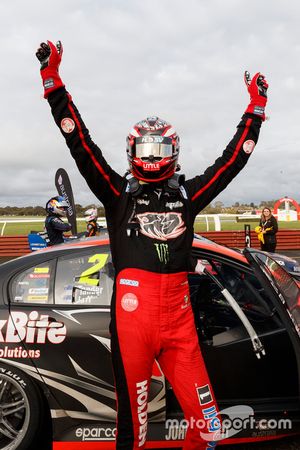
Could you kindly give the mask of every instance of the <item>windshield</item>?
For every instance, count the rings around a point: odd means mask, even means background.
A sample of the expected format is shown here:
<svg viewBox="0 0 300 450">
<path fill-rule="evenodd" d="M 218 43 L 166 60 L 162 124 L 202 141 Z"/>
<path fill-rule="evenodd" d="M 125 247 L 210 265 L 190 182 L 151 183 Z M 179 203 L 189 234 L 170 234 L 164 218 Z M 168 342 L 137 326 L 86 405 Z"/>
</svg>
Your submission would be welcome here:
<svg viewBox="0 0 300 450">
<path fill-rule="evenodd" d="M 256 257 L 263 263 L 263 267 L 266 274 L 276 289 L 278 294 L 280 298 L 286 306 L 295 325 L 298 333 L 300 336 L 300 289 L 294 279 L 289 273 L 284 270 L 280 264 L 271 258 L 268 254 L 260 253 L 256 253 Z"/>
</svg>

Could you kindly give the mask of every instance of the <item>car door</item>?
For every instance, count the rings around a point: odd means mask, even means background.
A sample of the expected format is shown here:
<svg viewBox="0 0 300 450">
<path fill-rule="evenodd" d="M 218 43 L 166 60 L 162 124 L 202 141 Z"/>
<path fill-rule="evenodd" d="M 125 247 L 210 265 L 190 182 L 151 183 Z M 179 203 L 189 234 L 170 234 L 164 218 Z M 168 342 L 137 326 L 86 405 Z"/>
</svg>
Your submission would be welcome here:
<svg viewBox="0 0 300 450">
<path fill-rule="evenodd" d="M 195 254 L 198 260 L 202 261 L 207 267 L 229 291 L 238 303 L 256 332 L 264 347 L 266 355 L 258 359 L 253 349 L 251 340 L 245 328 L 222 294 L 220 288 L 212 282 L 210 278 L 204 275 L 190 274 L 191 297 L 199 336 L 200 344 L 220 407 L 238 404 L 244 404 L 251 405 L 257 411 L 264 410 L 269 407 L 281 411 L 296 404 L 298 400 L 298 371 L 297 360 L 294 347 L 278 309 L 278 305 L 274 300 L 265 284 L 256 276 L 251 268 L 216 254 L 203 254 L 199 248 Z"/>
<path fill-rule="evenodd" d="M 51 410 L 52 417 L 58 419 L 55 428 L 56 435 L 64 434 L 66 428 L 70 428 L 70 424 L 63 423 L 62 417 L 72 418 L 73 427 L 64 438 L 71 440 L 83 440 L 80 424 L 85 421 L 86 433 L 94 434 L 93 441 L 104 438 L 93 431 L 95 423 L 114 423 L 106 428 L 105 437 L 114 439 L 116 412 L 116 401 L 110 351 L 110 335 L 109 331 L 110 313 L 110 304 L 113 286 L 114 271 L 109 246 L 94 246 L 57 252 L 56 257 L 29 268 L 13 278 L 10 288 L 12 314 L 16 314 L 20 307 L 25 308 L 31 323 L 26 323 L 31 342 L 27 338 L 26 345 L 38 353 L 33 362 L 57 403 L 52 405 Z M 150 405 L 149 418 L 153 421 L 163 421 L 165 414 L 165 380 L 159 371 L 153 375 L 150 393 Z M 25 293 L 19 294 L 24 282 L 28 282 Z M 26 365 L 32 376 L 37 375 Z"/>
<path fill-rule="evenodd" d="M 110 253 L 108 247 L 101 249 L 93 247 L 74 251 L 58 252 L 59 257 L 36 263 L 17 274 L 11 281 L 9 291 L 11 307 L 11 316 L 19 339 L 26 346 L 29 356 L 35 367 L 31 369 L 28 362 L 23 359 L 19 361 L 23 369 L 30 371 L 31 376 L 38 377 L 35 368 L 59 403 L 58 410 L 65 409 L 72 417 L 92 416 L 98 410 L 97 417 L 108 420 L 115 420 L 115 399 L 112 373 L 109 355 L 109 334 L 108 330 L 110 297 L 112 289 L 112 282 L 108 273 Z M 82 290 L 80 295 L 75 295 L 75 289 L 77 285 L 91 290 L 87 291 Z"/>
<path fill-rule="evenodd" d="M 293 345 L 297 361 L 298 371 L 298 376 L 300 373 L 300 286 L 293 275 L 285 270 L 282 266 L 279 261 L 275 260 L 272 255 L 252 249 L 246 249 L 244 253 L 246 257 L 252 266 L 257 277 L 261 283 L 265 285 L 276 307 Z M 298 382 L 300 392 L 300 376 L 299 375 Z"/>
</svg>

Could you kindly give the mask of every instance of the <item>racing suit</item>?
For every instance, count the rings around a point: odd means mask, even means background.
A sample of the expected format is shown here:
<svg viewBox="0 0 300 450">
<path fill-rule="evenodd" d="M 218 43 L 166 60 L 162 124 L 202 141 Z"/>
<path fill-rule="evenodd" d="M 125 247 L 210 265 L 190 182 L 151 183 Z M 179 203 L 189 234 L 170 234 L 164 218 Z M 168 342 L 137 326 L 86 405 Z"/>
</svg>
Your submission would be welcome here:
<svg viewBox="0 0 300 450">
<path fill-rule="evenodd" d="M 262 119 L 250 113 L 244 114 L 239 124 L 235 135 L 222 154 L 203 174 L 185 181 L 183 175 L 158 184 L 153 183 L 133 186 L 132 178 L 117 174 L 106 162 L 101 151 L 93 141 L 71 97 L 63 86 L 48 95 L 54 118 L 63 135 L 81 173 L 92 191 L 105 207 L 107 223 L 110 239 L 112 256 L 116 274 L 111 310 L 111 321 L 112 355 L 118 405 L 117 450 L 144 449 L 147 427 L 147 399 L 153 364 L 156 359 L 171 385 L 187 419 L 204 420 L 206 428 L 202 431 L 214 433 L 220 426 L 215 398 L 200 350 L 190 301 L 187 275 L 193 238 L 193 226 L 196 215 L 221 192 L 245 165 L 257 141 Z M 184 450 L 212 448 L 201 439 L 199 429 L 189 427 L 184 444 Z"/>
<path fill-rule="evenodd" d="M 54 214 L 51 214 L 46 217 L 45 222 L 45 227 L 48 235 L 49 241 L 48 246 L 56 245 L 64 242 L 63 233 L 71 230 L 72 226 L 68 223 L 63 222 L 58 215 Z"/>
<path fill-rule="evenodd" d="M 93 221 L 89 221 L 87 225 L 86 237 L 96 236 L 98 233 L 98 226 L 96 220 L 91 220 Z"/>
</svg>

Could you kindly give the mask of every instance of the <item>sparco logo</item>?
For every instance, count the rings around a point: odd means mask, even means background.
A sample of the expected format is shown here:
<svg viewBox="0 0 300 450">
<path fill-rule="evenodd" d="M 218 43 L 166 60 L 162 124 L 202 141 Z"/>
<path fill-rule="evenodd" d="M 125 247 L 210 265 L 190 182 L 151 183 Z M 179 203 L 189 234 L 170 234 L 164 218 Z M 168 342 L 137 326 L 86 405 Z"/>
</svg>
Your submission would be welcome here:
<svg viewBox="0 0 300 450">
<path fill-rule="evenodd" d="M 141 228 L 141 233 L 153 239 L 156 239 L 164 241 L 175 238 L 182 234 L 186 229 L 185 223 L 182 218 L 182 214 L 174 212 L 162 213 L 158 213 L 146 212 L 148 213 L 138 214 L 137 215 Z"/>
<path fill-rule="evenodd" d="M 139 286 L 139 282 L 137 280 L 133 280 L 121 278 L 120 281 L 120 285 L 125 285 L 137 287 Z"/>
<path fill-rule="evenodd" d="M 146 380 L 136 384 L 137 390 L 137 408 L 139 424 L 139 441 L 138 445 L 139 447 L 143 446 L 146 440 L 147 428 L 147 407 L 148 391 L 147 380 Z"/>
<path fill-rule="evenodd" d="M 40 343 L 38 344 L 43 344 L 47 341 L 53 344 L 60 344 L 66 339 L 66 328 L 64 324 L 60 322 L 51 322 L 48 315 L 39 314 L 37 311 L 33 311 L 28 314 L 23 312 L 12 312 L 10 318 L 7 320 L 0 320 L 0 343 L 18 343 L 22 341 L 29 344 Z M 4 332 L 5 324 L 6 326 L 6 332 Z"/>
<path fill-rule="evenodd" d="M 91 428 L 85 427 L 83 428 L 77 428 L 75 433 L 77 438 L 79 438 L 83 441 L 110 440 L 114 440 L 116 436 L 116 428 L 112 428 L 108 427 L 108 428 L 95 427 Z"/>
</svg>

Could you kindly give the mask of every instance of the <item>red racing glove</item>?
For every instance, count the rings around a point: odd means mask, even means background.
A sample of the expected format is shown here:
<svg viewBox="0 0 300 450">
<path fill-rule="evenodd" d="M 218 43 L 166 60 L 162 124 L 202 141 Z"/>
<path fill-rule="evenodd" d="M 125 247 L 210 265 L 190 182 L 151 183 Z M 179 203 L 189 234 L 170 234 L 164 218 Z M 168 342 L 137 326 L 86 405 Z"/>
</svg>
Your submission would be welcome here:
<svg viewBox="0 0 300 450">
<path fill-rule="evenodd" d="M 60 87 L 63 87 L 64 85 L 61 79 L 58 71 L 60 63 L 62 58 L 63 48 L 61 43 L 62 42 L 58 41 L 55 46 L 51 41 L 47 41 L 47 43 L 43 42 L 37 50 L 36 55 L 41 64 L 41 76 L 43 81 L 44 91 L 44 98 L 47 98 L 49 94 Z"/>
<path fill-rule="evenodd" d="M 244 78 L 248 91 L 250 95 L 250 103 L 246 109 L 245 113 L 252 113 L 256 115 L 260 116 L 263 121 L 265 120 L 265 108 L 267 101 L 267 94 L 268 84 L 264 76 L 260 72 L 256 73 L 252 80 L 248 71 L 245 71 Z"/>
</svg>

